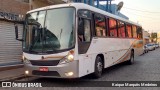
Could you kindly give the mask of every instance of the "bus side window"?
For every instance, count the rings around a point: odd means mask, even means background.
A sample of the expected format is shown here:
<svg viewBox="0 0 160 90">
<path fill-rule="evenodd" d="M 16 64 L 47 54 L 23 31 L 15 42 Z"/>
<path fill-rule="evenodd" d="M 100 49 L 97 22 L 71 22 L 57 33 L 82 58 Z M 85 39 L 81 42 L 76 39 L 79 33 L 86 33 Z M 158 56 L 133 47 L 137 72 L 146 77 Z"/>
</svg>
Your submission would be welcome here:
<svg viewBox="0 0 160 90">
<path fill-rule="evenodd" d="M 103 15 L 95 14 L 94 18 L 95 20 L 95 30 L 96 34 L 95 32 L 96 36 L 101 37 L 106 36 L 106 24 L 105 17 Z"/>
<path fill-rule="evenodd" d="M 140 40 L 141 39 L 143 38 L 143 34 L 142 29 L 141 27 L 137 27 L 137 36 Z"/>
<path fill-rule="evenodd" d="M 125 28 L 125 23 L 124 23 L 120 21 L 118 21 L 118 35 L 121 39 L 121 37 L 124 38 L 126 37 Z"/>
<path fill-rule="evenodd" d="M 115 19 L 111 18 L 109 18 L 109 36 L 112 37 L 117 37 L 117 32 L 118 34 L 117 29 L 117 23 Z"/>
<path fill-rule="evenodd" d="M 133 34 L 132 36 L 132 26 L 128 24 L 126 26 L 126 30 L 128 38 L 132 38 Z"/>
<path fill-rule="evenodd" d="M 132 25 L 133 38 L 137 38 L 137 30 L 135 25 Z"/>
<path fill-rule="evenodd" d="M 78 32 L 78 40 L 82 42 L 90 42 L 91 40 L 91 25 L 90 20 L 82 18 L 79 18 Z"/>
</svg>

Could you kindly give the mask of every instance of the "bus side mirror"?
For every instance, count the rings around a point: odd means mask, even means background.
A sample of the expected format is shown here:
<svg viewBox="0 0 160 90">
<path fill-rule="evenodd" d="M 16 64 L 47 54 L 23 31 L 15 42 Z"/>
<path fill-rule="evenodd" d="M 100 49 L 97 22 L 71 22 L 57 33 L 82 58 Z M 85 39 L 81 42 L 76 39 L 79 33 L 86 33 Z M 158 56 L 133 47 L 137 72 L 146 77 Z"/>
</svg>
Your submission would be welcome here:
<svg viewBox="0 0 160 90">
<path fill-rule="evenodd" d="M 18 32 L 18 27 L 15 23 L 15 34 L 16 40 L 20 41 L 24 41 L 21 39 L 19 39 Z"/>
</svg>

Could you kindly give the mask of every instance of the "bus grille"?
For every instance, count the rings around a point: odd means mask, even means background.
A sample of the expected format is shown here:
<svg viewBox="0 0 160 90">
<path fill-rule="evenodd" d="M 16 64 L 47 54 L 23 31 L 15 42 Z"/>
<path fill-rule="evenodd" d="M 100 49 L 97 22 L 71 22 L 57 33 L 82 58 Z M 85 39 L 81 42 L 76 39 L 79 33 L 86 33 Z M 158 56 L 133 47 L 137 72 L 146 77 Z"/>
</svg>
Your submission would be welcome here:
<svg viewBox="0 0 160 90">
<path fill-rule="evenodd" d="M 42 60 L 44 61 L 40 60 L 42 61 L 38 60 L 30 60 L 31 64 L 37 66 L 54 66 L 59 65 L 57 64 L 61 61 L 59 60 Z"/>
<path fill-rule="evenodd" d="M 50 71 L 46 72 L 34 70 L 32 72 L 33 75 L 46 76 L 53 76 L 60 77 L 59 73 L 56 71 Z"/>
</svg>

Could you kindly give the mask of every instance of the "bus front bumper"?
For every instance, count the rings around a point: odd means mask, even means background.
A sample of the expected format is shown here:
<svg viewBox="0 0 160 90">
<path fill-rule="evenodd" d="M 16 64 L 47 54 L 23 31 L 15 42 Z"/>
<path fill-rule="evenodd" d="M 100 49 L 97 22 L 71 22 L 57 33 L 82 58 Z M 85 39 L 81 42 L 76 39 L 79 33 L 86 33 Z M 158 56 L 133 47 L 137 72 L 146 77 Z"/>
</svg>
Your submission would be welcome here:
<svg viewBox="0 0 160 90">
<path fill-rule="evenodd" d="M 59 78 L 78 78 L 79 76 L 79 70 L 78 66 L 79 68 L 78 64 L 79 66 L 78 62 L 79 64 L 78 60 L 74 60 L 74 61 L 68 63 L 62 64 L 60 64 L 56 66 L 36 66 L 29 64 L 25 64 L 25 75 L 30 76 L 44 77 Z M 41 71 L 40 68 L 44 69 L 46 68 L 49 70 L 45 71 Z"/>
</svg>

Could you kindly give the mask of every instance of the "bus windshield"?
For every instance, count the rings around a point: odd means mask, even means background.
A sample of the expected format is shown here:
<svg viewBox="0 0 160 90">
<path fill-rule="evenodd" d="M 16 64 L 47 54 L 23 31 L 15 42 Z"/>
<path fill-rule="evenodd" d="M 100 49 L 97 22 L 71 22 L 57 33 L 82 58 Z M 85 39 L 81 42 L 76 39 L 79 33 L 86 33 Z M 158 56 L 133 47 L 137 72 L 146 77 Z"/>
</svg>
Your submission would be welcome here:
<svg viewBox="0 0 160 90">
<path fill-rule="evenodd" d="M 23 39 L 24 37 L 23 46 L 23 50 L 24 52 L 37 53 L 55 53 L 65 50 L 73 48 L 75 44 L 74 36 L 75 16 L 75 9 L 73 8 L 61 8 L 57 9 L 54 9 L 39 11 L 27 14 L 26 16 L 26 20 L 24 28 L 24 34 Z"/>
</svg>

